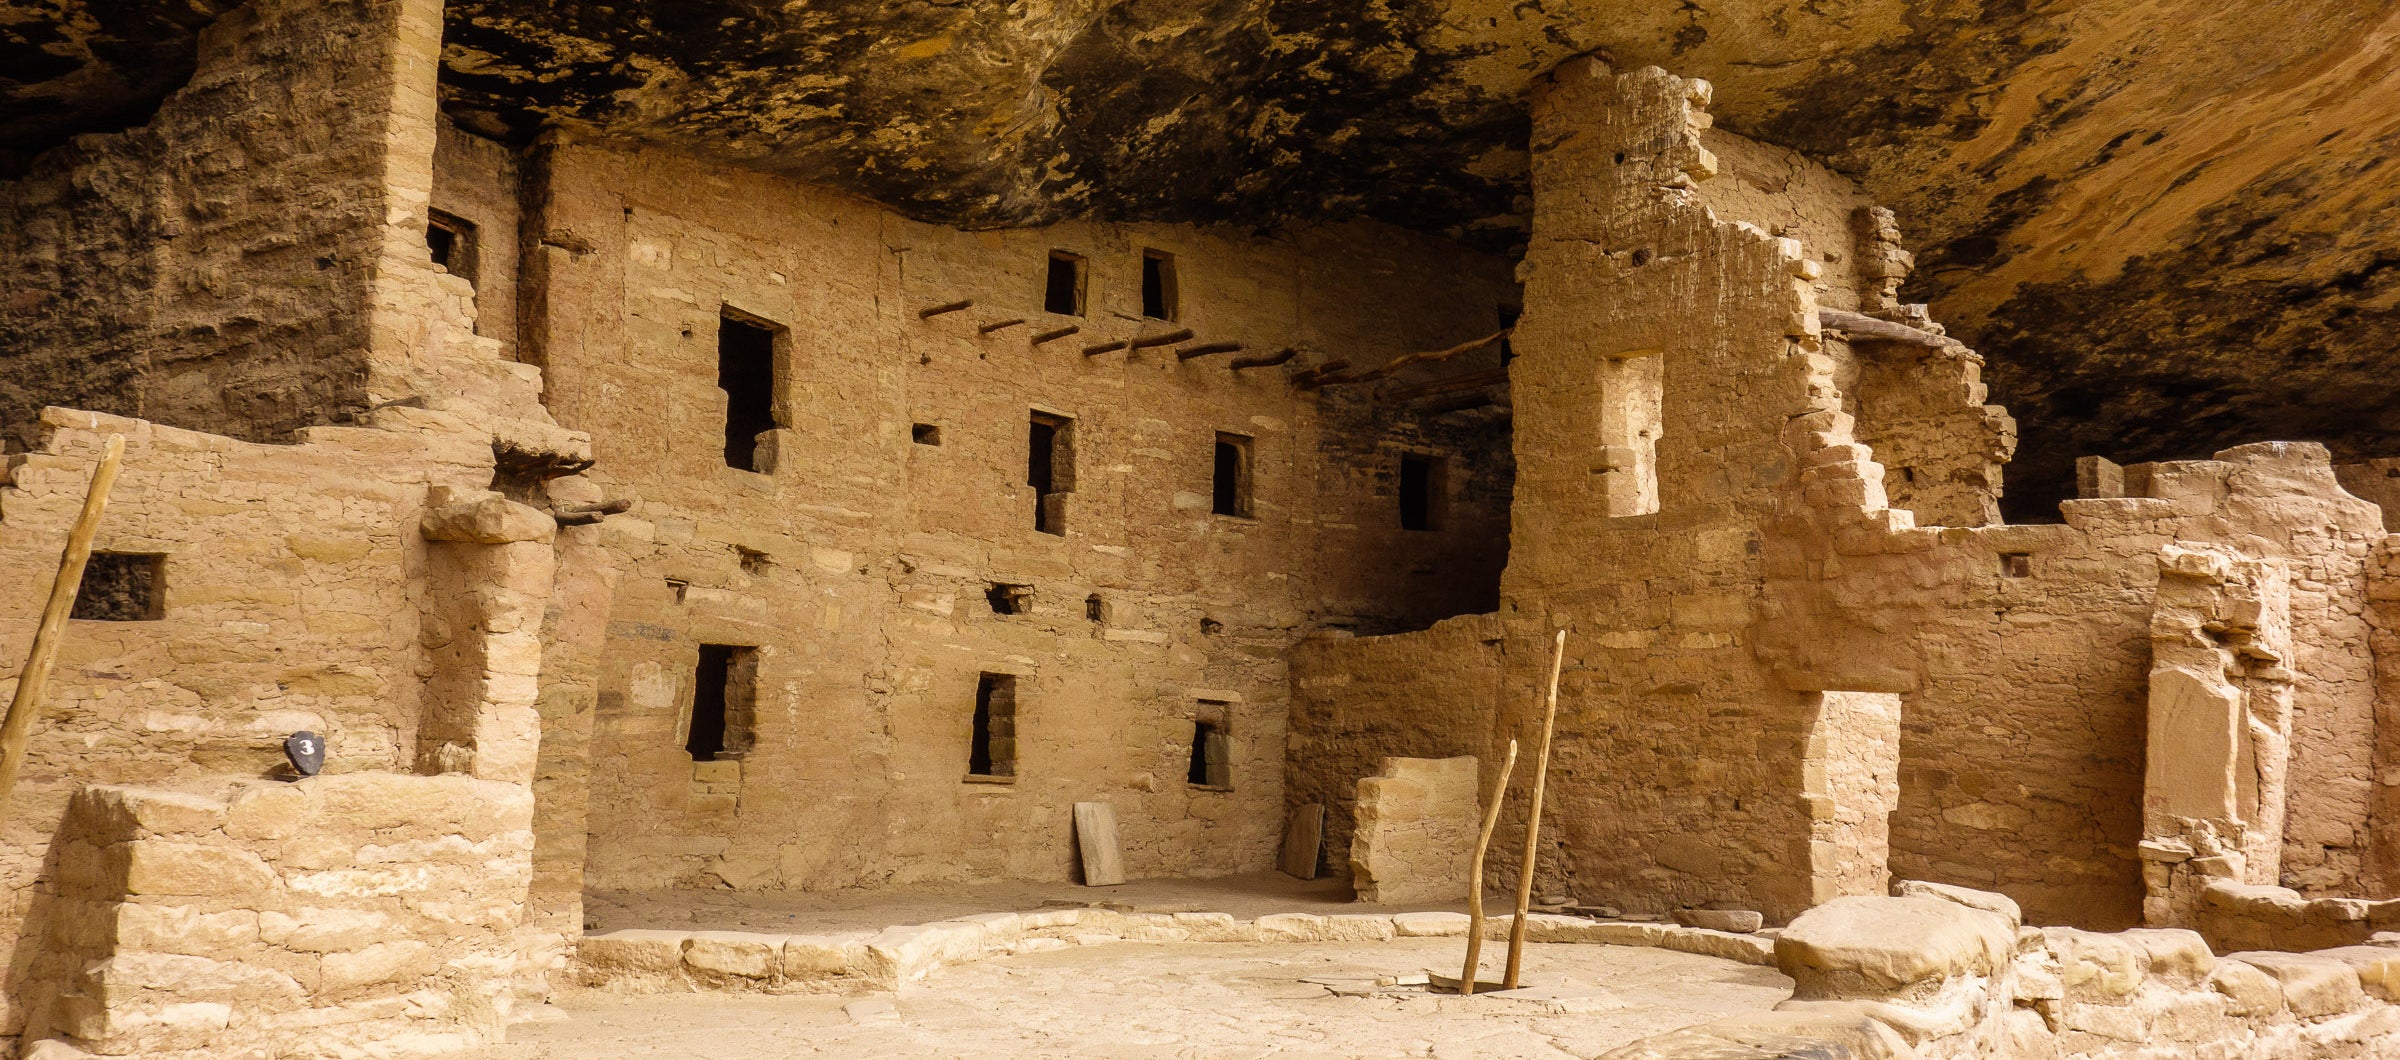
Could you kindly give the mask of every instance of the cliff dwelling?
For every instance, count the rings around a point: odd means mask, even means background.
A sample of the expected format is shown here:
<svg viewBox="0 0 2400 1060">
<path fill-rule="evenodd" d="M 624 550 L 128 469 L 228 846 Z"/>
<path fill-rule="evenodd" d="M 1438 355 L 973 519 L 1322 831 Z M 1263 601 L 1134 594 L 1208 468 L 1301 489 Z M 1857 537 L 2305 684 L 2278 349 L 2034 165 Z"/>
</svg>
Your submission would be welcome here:
<svg viewBox="0 0 2400 1060">
<path fill-rule="evenodd" d="M 525 3 L 520 0 L 0 0 L 0 699 L 0 1048 L 26 1060 L 356 1057 L 1571 1057 L 1645 1060 L 2400 1057 L 2400 238 L 2389 146 L 2400 136 L 2400 8 L 2373 4 L 1476 3 Z"/>
</svg>

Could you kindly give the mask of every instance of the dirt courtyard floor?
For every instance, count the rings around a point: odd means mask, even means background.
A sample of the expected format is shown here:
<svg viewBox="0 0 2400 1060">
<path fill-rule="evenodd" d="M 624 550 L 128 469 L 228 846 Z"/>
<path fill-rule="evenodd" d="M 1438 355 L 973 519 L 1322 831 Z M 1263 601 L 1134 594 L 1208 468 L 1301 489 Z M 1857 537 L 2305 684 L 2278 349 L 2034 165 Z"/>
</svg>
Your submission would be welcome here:
<svg viewBox="0 0 2400 1060">
<path fill-rule="evenodd" d="M 1429 994 L 1423 986 L 1376 986 L 1376 978 L 1458 967 L 1465 941 L 1455 938 L 1404 938 L 1387 942 L 1291 944 L 1105 943 L 994 958 L 947 969 L 895 996 L 618 995 L 569 992 L 510 1028 L 510 1042 L 467 1055 L 479 1060 L 546 1058 L 942 1058 L 1115 1057 L 1208 1060 L 1261 1057 L 1589 1058 L 1641 1037 L 1777 1003 L 1790 995 L 1791 981 L 1771 969 L 1654 948 L 1562 944 L 1529 946 L 1524 979 L 1538 997 L 1465 998 Z M 1486 946 L 1486 975 L 1496 976 L 1505 943 Z"/>
</svg>

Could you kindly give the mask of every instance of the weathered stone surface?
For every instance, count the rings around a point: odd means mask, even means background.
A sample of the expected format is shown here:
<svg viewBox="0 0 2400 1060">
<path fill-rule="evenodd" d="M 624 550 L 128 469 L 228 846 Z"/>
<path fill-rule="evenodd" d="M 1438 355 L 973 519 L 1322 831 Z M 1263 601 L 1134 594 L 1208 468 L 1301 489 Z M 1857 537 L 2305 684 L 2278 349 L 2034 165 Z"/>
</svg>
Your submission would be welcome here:
<svg viewBox="0 0 2400 1060">
<path fill-rule="evenodd" d="M 688 936 L 682 955 L 684 964 L 695 972 L 714 975 L 727 975 L 756 980 L 769 978 L 778 972 L 785 964 L 787 937 L 730 931 L 697 931 Z"/>
<path fill-rule="evenodd" d="M 2305 1018 L 2323 1016 L 2348 1011 L 2358 1006 L 2363 1000 L 2359 974 L 2350 964 L 2340 959 L 2318 955 L 2246 951 L 2227 955 L 2225 961 L 2243 963 L 2257 968 L 2274 978 L 2281 986 L 2284 1003 L 2293 1014 Z"/>
<path fill-rule="evenodd" d="M 1677 909 L 1674 914 L 1676 921 L 1683 926 L 1729 932 L 1744 933 L 1758 931 L 1763 925 L 1763 917 L 1759 912 L 1748 910 L 1704 909 Z"/>
<path fill-rule="evenodd" d="M 1893 884 L 1893 894 L 1903 897 L 1924 897 L 1935 898 L 1994 913 L 2006 918 L 2013 930 L 2024 921 L 2018 903 L 2004 895 L 1995 892 L 1917 880 L 1899 880 Z"/>
<path fill-rule="evenodd" d="M 2247 1017 L 2263 1017 L 2273 1015 L 2285 1009 L 2282 987 L 2277 978 L 2245 961 L 2221 961 L 2208 978 L 2208 986 L 2227 997 L 2232 1015 Z"/>
<path fill-rule="evenodd" d="M 1777 967 L 1795 980 L 1795 996 L 1820 999 L 1877 998 L 1921 992 L 1956 976 L 1989 975 L 2007 964 L 2014 949 L 2013 931 L 2001 916 L 1938 899 L 1863 896 L 1837 899 L 1794 919 L 1774 942 Z"/>
<path fill-rule="evenodd" d="M 637 972 L 660 973 L 673 971 L 682 965 L 684 947 L 691 933 L 665 930 L 643 929 L 628 929 L 584 936 L 577 944 L 576 957 L 581 964 L 602 972 Z"/>
</svg>

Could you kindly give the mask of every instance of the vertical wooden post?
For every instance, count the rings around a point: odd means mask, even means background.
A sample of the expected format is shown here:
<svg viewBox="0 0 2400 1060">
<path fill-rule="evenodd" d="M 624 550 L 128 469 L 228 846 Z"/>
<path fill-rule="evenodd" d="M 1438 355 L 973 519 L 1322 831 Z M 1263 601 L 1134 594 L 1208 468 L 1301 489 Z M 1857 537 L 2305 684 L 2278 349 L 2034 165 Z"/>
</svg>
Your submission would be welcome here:
<svg viewBox="0 0 2400 1060">
<path fill-rule="evenodd" d="M 1553 666 L 1549 682 L 1546 712 L 1538 749 L 1525 844 L 1511 933 L 1503 989 L 1515 989 L 1519 984 L 1519 975 L 1537 857 L 1542 808 L 1546 787 L 1546 777 L 1555 719 L 1566 631 L 1562 628 L 1556 635 Z"/>
<path fill-rule="evenodd" d="M 1470 924 L 1464 970 L 1461 977 L 1460 994 L 1469 995 L 1475 993 L 1485 917 L 1483 903 L 1483 876 L 1487 852 L 1497 824 L 1501 803 L 1518 754 L 1518 743 L 1513 738 L 1509 743 L 1502 767 L 1493 783 L 1479 837 L 1472 856 L 1469 878 L 1470 892 L 1468 899 Z"/>
<path fill-rule="evenodd" d="M 125 439 L 113 434 L 106 441 L 102 458 L 93 474 L 81 512 L 69 536 L 43 615 L 0 731 L 0 812 L 4 810 L 18 775 L 46 681 L 58 650 L 58 636 L 72 610 L 91 551 L 92 541 L 121 462 Z"/>
</svg>

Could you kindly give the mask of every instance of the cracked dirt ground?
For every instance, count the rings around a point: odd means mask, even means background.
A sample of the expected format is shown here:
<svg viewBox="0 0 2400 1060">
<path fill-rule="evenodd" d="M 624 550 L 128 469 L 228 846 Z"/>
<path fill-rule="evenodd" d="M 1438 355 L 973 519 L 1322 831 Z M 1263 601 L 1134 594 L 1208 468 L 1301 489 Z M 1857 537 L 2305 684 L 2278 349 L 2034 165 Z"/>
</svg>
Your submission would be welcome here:
<svg viewBox="0 0 2400 1060">
<path fill-rule="evenodd" d="M 1373 978 L 1456 966 L 1463 942 L 1453 938 L 1353 944 L 1101 944 L 997 958 L 948 970 L 893 997 L 565 994 L 510 1029 L 510 1043 L 470 1055 L 476 1060 L 555 1058 L 737 1057 L 750 1060 L 808 1057 L 1169 1057 L 1205 1060 L 1258 1057 L 1590 1058 L 1637 1039 L 1731 1014 L 1768 1007 L 1789 996 L 1792 981 L 1770 969 L 1659 949 L 1593 945 L 1532 945 L 1528 949 L 1525 981 L 1558 995 L 1549 1001 L 1431 996 L 1421 987 L 1373 988 Z M 1497 971 L 1505 945 L 1485 948 L 1487 975 Z"/>
</svg>

